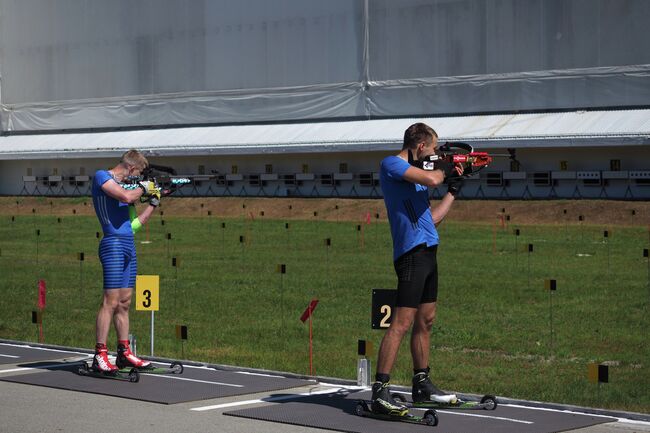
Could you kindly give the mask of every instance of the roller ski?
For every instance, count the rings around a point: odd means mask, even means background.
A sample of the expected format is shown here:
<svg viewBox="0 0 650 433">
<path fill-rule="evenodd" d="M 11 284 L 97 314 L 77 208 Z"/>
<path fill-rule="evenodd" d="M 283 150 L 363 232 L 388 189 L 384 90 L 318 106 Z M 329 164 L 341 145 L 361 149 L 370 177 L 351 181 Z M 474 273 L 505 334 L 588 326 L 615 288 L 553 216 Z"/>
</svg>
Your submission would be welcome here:
<svg viewBox="0 0 650 433">
<path fill-rule="evenodd" d="M 165 375 L 166 374 L 182 374 L 184 370 L 182 363 L 178 362 L 173 362 L 167 367 L 156 367 L 150 363 L 147 367 L 134 368 L 136 371 L 147 374 Z M 127 371 L 132 368 L 127 366 L 119 371 Z"/>
<path fill-rule="evenodd" d="M 131 350 L 128 341 L 118 341 L 118 348 L 116 360 L 116 367 L 122 372 L 130 371 L 132 368 L 141 373 L 154 374 L 182 374 L 184 369 L 183 365 L 178 362 L 174 362 L 168 367 L 156 367 L 149 361 L 138 358 Z"/>
<path fill-rule="evenodd" d="M 415 374 L 412 381 L 413 385 L 411 395 L 412 399 L 411 403 L 406 402 L 406 398 L 401 394 L 392 394 L 391 397 L 394 401 L 401 403 L 407 403 L 411 407 L 417 408 L 440 409 L 479 410 L 495 410 L 497 406 L 497 401 L 495 397 L 491 395 L 485 395 L 479 402 L 471 401 L 465 401 L 459 398 L 454 394 L 445 393 L 436 387 L 430 380 L 428 371 Z"/>
<path fill-rule="evenodd" d="M 393 394 L 392 396 L 395 401 L 405 403 L 408 407 L 427 409 L 440 409 L 451 410 L 455 409 L 460 410 L 495 410 L 498 405 L 496 397 L 491 395 L 487 395 L 483 396 L 480 402 L 474 401 L 468 401 L 457 398 L 455 401 L 448 403 L 443 403 L 430 400 L 426 400 L 418 402 L 408 402 L 404 396 L 400 394 Z"/>
<path fill-rule="evenodd" d="M 104 348 L 97 351 L 90 366 L 85 360 L 76 372 L 80 375 L 108 379 L 120 380 L 135 383 L 139 381 L 140 376 L 137 370 L 133 368 L 126 370 L 121 370 L 116 366 L 112 364 L 108 358 L 107 350 Z"/>
<path fill-rule="evenodd" d="M 369 405 L 367 401 L 363 400 L 357 400 L 355 412 L 359 416 L 391 421 L 403 422 L 433 426 L 438 425 L 438 417 L 435 410 L 428 410 L 421 416 L 417 416 L 409 413 L 408 407 L 400 403 L 393 402 L 388 389 L 388 383 L 376 382 L 372 388 L 372 400 Z"/>
</svg>

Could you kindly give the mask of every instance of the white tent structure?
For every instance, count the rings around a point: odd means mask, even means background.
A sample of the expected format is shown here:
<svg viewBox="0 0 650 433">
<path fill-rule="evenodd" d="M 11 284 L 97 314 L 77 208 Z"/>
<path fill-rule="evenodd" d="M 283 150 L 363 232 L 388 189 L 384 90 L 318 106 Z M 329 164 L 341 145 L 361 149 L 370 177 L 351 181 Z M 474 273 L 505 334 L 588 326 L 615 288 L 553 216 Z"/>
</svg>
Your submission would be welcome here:
<svg viewBox="0 0 650 433">
<path fill-rule="evenodd" d="M 509 167 L 507 161 L 492 165 L 467 193 L 467 197 L 572 197 L 649 198 L 650 192 L 642 173 L 650 169 L 648 153 L 648 116 L 650 96 L 650 41 L 645 34 L 650 15 L 650 2 L 631 0 L 560 1 L 516 0 L 493 2 L 482 0 L 341 0 L 143 1 L 62 0 L 57 2 L 0 0 L 0 194 L 31 193 L 68 194 L 72 183 L 49 178 L 88 176 L 128 148 L 139 148 L 189 174 L 220 172 L 232 177 L 209 190 L 204 183 L 193 194 L 232 194 L 231 182 L 237 194 L 267 194 L 255 188 L 283 173 L 323 174 L 324 183 L 314 177 L 311 193 L 376 196 L 376 184 L 359 194 L 360 182 L 376 171 L 380 158 L 400 147 L 404 128 L 419 119 L 435 128 L 444 140 L 463 140 L 483 149 L 516 148 L 525 167 Z M 304 188 L 278 180 L 273 195 L 305 194 Z"/>
</svg>

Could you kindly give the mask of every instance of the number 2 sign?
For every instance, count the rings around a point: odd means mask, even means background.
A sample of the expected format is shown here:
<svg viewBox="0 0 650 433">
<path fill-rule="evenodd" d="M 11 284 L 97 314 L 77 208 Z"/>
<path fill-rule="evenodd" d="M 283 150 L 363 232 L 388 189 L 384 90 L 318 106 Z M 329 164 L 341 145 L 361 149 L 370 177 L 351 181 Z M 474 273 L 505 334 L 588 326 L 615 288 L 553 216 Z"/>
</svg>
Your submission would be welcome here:
<svg viewBox="0 0 650 433">
<path fill-rule="evenodd" d="M 159 311 L 159 275 L 136 275 L 136 310 L 141 311 Z"/>
<path fill-rule="evenodd" d="M 389 289 L 372 289 L 372 310 L 371 314 L 372 324 L 372 329 L 387 329 L 390 325 L 393 311 L 396 303 L 397 291 Z"/>
</svg>

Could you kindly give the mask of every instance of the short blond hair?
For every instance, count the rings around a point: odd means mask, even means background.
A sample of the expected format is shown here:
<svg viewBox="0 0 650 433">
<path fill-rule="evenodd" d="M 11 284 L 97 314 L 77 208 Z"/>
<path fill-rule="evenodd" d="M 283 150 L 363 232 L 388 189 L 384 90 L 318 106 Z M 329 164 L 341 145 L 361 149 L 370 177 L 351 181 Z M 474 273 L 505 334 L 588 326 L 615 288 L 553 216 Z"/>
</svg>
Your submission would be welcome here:
<svg viewBox="0 0 650 433">
<path fill-rule="evenodd" d="M 120 163 L 140 168 L 141 170 L 145 169 L 149 165 L 148 161 L 144 155 L 139 151 L 135 149 L 131 149 L 123 154 L 120 160 Z"/>
</svg>

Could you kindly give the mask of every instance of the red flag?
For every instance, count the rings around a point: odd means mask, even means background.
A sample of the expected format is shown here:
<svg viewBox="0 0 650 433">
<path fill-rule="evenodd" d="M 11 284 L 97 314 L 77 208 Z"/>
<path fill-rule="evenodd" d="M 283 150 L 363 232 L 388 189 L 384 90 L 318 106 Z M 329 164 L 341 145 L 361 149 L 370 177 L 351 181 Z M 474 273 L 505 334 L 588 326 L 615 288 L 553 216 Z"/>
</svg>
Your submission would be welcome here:
<svg viewBox="0 0 650 433">
<path fill-rule="evenodd" d="M 300 320 L 304 323 L 312 314 L 316 307 L 318 303 L 318 299 L 313 299 L 310 303 L 306 310 L 303 313 L 300 318 Z"/>
<path fill-rule="evenodd" d="M 366 219 L 366 224 L 370 224 L 371 222 L 371 217 L 370 212 L 367 212 Z"/>
<path fill-rule="evenodd" d="M 38 285 L 38 307 L 41 311 L 45 308 L 46 304 L 46 284 L 45 280 L 40 279 Z"/>
</svg>

